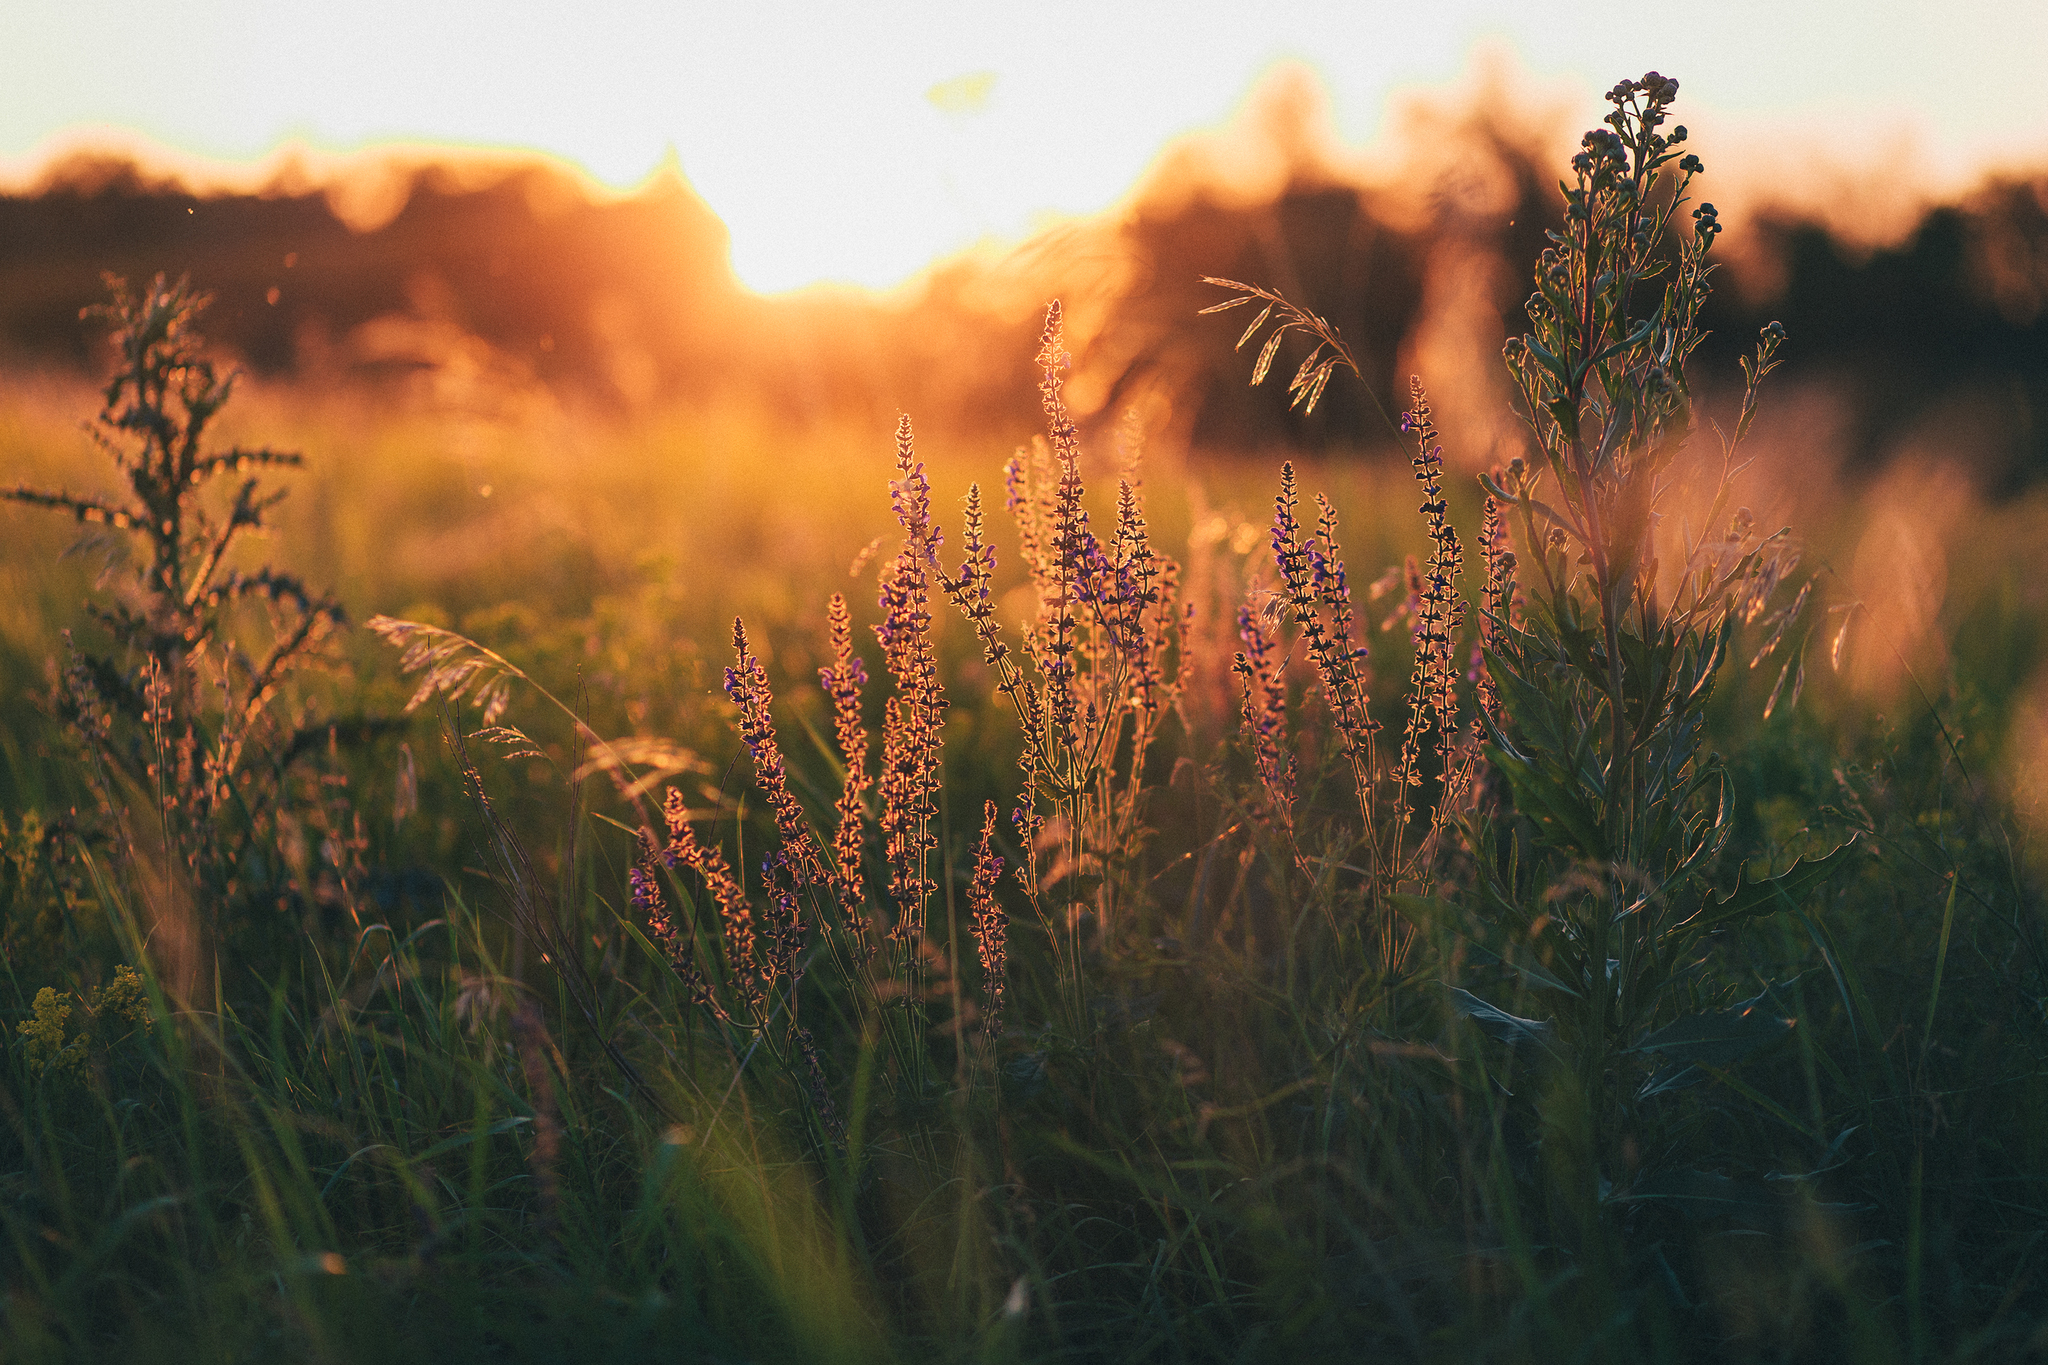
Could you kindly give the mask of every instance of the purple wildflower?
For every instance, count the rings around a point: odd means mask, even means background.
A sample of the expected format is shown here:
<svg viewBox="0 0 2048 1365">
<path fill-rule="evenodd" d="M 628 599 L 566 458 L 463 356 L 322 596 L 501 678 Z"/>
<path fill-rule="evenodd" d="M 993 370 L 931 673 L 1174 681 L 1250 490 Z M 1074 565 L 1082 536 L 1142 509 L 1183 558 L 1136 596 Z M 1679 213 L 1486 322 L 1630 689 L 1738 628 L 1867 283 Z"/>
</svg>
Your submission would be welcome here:
<svg viewBox="0 0 2048 1365">
<path fill-rule="evenodd" d="M 1235 656 L 1233 668 L 1240 675 L 1242 691 L 1241 714 L 1266 799 L 1264 814 L 1279 820 L 1291 833 L 1295 763 L 1285 752 L 1286 730 L 1285 658 L 1276 658 L 1275 644 L 1260 627 L 1258 616 L 1249 606 L 1240 606 L 1238 614 L 1239 635 L 1246 647 Z"/>
<path fill-rule="evenodd" d="M 739 729 L 754 766 L 756 780 L 774 813 L 780 843 L 792 861 L 792 874 L 800 884 L 829 881 L 799 799 L 790 788 L 786 765 L 779 746 L 771 715 L 772 694 L 761 660 L 749 650 L 742 620 L 736 618 L 732 629 L 736 663 L 724 671 L 724 691 L 739 709 Z"/>
<path fill-rule="evenodd" d="M 1006 914 L 993 896 L 1004 867 L 1004 859 L 992 850 L 998 809 L 994 800 L 985 803 L 983 827 L 968 891 L 968 899 L 973 917 L 973 927 L 987 1001 L 986 1033 L 991 1037 L 1000 1037 L 1006 984 Z"/>
</svg>

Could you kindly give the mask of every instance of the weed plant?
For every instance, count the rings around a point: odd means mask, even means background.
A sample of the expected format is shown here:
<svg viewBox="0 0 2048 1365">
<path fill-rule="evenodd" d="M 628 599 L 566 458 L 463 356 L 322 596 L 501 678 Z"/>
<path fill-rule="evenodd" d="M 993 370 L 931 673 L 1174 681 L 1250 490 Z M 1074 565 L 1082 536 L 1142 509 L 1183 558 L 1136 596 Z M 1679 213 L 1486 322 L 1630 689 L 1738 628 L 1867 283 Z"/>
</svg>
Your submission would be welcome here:
<svg viewBox="0 0 2048 1365">
<path fill-rule="evenodd" d="M 130 532 L 151 554 L 126 608 L 107 608 L 113 662 L 74 662 L 61 711 L 113 812 L 100 839 L 49 843 L 41 814 L 15 814 L 4 868 L 16 1032 L 0 1094 L 5 1336 L 13 1358 L 944 1360 L 2012 1359 L 2038 1346 L 2047 974 L 2035 892 L 1949 699 L 1862 737 L 1815 707 L 1842 625 L 1789 533 L 1760 534 L 1734 490 L 1782 331 L 1765 329 L 1723 436 L 1688 369 L 1720 227 L 1669 113 L 1678 85 L 1656 73 L 1620 83 L 1561 186 L 1566 220 L 1537 265 L 1527 331 L 1505 353 L 1527 434 L 1476 492 L 1478 589 L 1467 599 L 1462 510 L 1420 382 L 1406 412 L 1423 550 L 1370 589 L 1354 586 L 1330 498 L 1306 514 L 1295 470 L 1281 470 L 1265 561 L 1216 621 L 1200 542 L 1178 563 L 1157 540 L 1135 456 L 1109 499 L 1091 498 L 1057 303 L 1038 351 L 1045 432 L 1003 471 L 1015 552 L 999 561 L 992 498 L 968 488 L 953 551 L 909 419 L 898 426 L 890 501 L 900 534 L 873 606 L 826 599 L 818 695 L 774 679 L 765 628 L 733 621 L 722 690 L 736 745 L 604 735 L 587 692 L 547 691 L 517 659 L 437 622 L 379 617 L 460 775 L 479 876 L 451 877 L 437 915 L 263 933 L 201 914 L 223 958 L 211 1002 L 165 970 L 163 867 L 211 911 L 237 904 L 270 830 L 358 827 L 277 775 L 308 748 L 268 716 L 274 681 L 340 613 L 274 573 L 223 577 L 227 544 L 266 505 L 248 485 L 226 513 L 199 516 L 200 435 L 227 392 L 195 348 L 192 295 L 160 286 L 114 307 L 124 359 L 102 419 L 142 507 L 41 492 L 15 496 Z M 1355 365 L 1323 319 L 1264 287 L 1216 280 L 1265 336 L 1252 381 L 1305 337 L 1290 393 L 1306 407 Z M 122 961 L 72 973 L 19 925 L 103 916 Z M 185 794 L 216 768 L 265 803 L 233 821 Z M 554 809 L 507 800 L 511 775 L 565 753 Z M 273 604 L 271 652 L 250 653 L 233 606 Z M 136 829 L 153 780 L 173 865 Z M 1235 698 L 1225 731 L 1197 699 Z"/>
<path fill-rule="evenodd" d="M 207 430 L 233 394 L 234 381 L 205 356 L 196 323 L 208 301 L 189 287 L 158 278 L 139 294 L 110 278 L 111 303 L 91 312 L 109 326 L 118 361 L 89 434 L 114 465 L 122 490 L 106 497 L 20 487 L 0 492 L 0 498 L 69 515 L 84 527 L 104 528 L 95 543 L 118 587 L 88 606 L 107 646 L 101 650 L 71 644 L 49 701 L 66 728 L 92 804 L 83 818 L 62 818 L 36 833 L 111 850 L 131 881 L 147 890 L 161 949 L 187 995 L 227 933 L 313 910 L 315 866 L 331 875 L 328 896 L 347 902 L 352 859 L 337 850 L 360 839 L 355 828 L 326 828 L 335 812 L 324 802 L 284 802 L 300 759 L 337 739 L 337 724 L 283 695 L 289 681 L 344 619 L 338 602 L 267 566 L 247 571 L 234 567 L 236 543 L 266 530 L 266 515 L 284 495 L 262 489 L 261 471 L 298 467 L 300 455 L 263 448 L 213 448 Z M 307 821 L 330 847 L 324 860 L 303 849 Z M 208 489 L 242 475 L 224 506 Z"/>
</svg>

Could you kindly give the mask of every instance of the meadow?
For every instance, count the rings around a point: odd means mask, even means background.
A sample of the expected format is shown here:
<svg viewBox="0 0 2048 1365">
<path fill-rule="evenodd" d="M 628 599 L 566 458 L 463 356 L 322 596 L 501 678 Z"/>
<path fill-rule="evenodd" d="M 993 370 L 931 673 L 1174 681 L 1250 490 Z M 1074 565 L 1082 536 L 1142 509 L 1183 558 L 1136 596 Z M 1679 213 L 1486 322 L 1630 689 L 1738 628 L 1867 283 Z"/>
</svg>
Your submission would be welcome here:
<svg viewBox="0 0 2048 1365">
<path fill-rule="evenodd" d="M 1081 406 L 1062 305 L 1041 312 L 1004 373 L 1020 388 L 978 423 L 705 396 L 621 416 L 443 366 L 433 401 L 208 369 L 207 314 L 175 280 L 134 280 L 94 322 L 107 386 L 23 371 L 0 394 L 6 529 L 0 842 L 0 1253 L 6 1358 L 805 1360 L 2011 1360 L 2048 1350 L 2048 954 L 2035 804 L 2048 779 L 2042 493 L 1983 494 L 1935 447 L 1869 478 L 1831 460 L 1829 396 L 1769 372 L 1812 338 L 1769 327 L 1705 343 L 1719 225 L 1654 72 L 1575 151 L 1500 368 L 1400 382 L 1295 294 L 1214 278 L 1173 327 L 1238 343 L 1236 369 L 1326 442 L 1306 456 L 1194 445 L 1153 394 Z"/>
</svg>

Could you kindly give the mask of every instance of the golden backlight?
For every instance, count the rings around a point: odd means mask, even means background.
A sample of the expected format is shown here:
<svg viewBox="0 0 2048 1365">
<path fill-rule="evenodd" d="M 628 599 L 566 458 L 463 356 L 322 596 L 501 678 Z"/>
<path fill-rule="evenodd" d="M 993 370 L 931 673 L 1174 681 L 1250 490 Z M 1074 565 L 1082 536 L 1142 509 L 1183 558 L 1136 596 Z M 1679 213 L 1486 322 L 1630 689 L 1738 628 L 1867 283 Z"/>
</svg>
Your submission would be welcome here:
<svg viewBox="0 0 2048 1365">
<path fill-rule="evenodd" d="M 1853 161 L 1912 159 L 1941 177 L 2048 143 L 2048 99 L 2032 65 L 2048 47 L 2048 7 L 2030 0 L 1960 6 L 1895 3 L 1664 5 L 1617 11 L 1590 3 L 1300 4 L 1253 7 L 1174 4 L 846 5 L 564 4 L 434 5 L 371 0 L 345 5 L 233 0 L 197 6 L 90 6 L 55 0 L 10 0 L 0 57 L 0 154 L 19 183 L 53 150 L 116 130 L 190 156 L 245 163 L 293 142 L 321 152 L 349 152 L 396 140 L 538 150 L 572 160 L 615 188 L 636 184 L 669 155 L 731 228 L 734 269 L 750 288 L 770 293 L 828 280 L 886 288 L 937 258 L 985 240 L 1016 240 L 1051 217 L 1097 212 L 1119 199 L 1175 136 L 1220 125 L 1275 62 L 1305 63 L 1329 91 L 1332 132 L 1350 144 L 1371 141 L 1399 89 L 1451 79 L 1482 45 L 1505 50 L 1586 109 L 1617 71 L 1658 67 L 1682 74 L 1690 118 L 1758 142 L 1790 132 L 1839 139 Z"/>
</svg>

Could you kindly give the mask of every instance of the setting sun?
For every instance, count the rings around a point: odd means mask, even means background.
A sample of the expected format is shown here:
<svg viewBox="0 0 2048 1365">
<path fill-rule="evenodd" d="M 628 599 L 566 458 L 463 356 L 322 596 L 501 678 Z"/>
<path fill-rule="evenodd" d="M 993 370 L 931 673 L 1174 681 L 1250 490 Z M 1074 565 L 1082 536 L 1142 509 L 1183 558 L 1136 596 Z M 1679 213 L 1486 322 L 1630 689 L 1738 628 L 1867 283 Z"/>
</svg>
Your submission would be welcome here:
<svg viewBox="0 0 2048 1365">
<path fill-rule="evenodd" d="M 1454 79 L 1479 49 L 1503 53 L 1580 122 L 1614 71 L 1682 62 L 1690 116 L 1730 137 L 1779 146 L 1818 131 L 1845 138 L 1851 157 L 1906 159 L 1936 175 L 2016 155 L 2048 139 L 2048 99 L 2033 67 L 2048 45 L 2048 8 L 2037 4 L 1669 6 L 1618 23 L 1597 4 L 1285 4 L 1241 10 L 1173 4 L 895 5 L 474 5 L 255 3 L 129 8 L 24 0 L 10 6 L 0 64 L 0 148 L 20 180 L 52 147 L 81 144 L 108 130 L 180 155 L 229 164 L 260 160 L 288 144 L 341 154 L 392 143 L 531 149 L 569 160 L 613 188 L 632 187 L 670 156 L 731 229 L 734 269 L 752 289 L 773 292 L 825 280 L 889 287 L 941 256 L 986 241 L 1014 243 L 1050 219 L 1101 212 L 1127 192 L 1170 139 L 1223 126 L 1275 62 L 1302 65 L 1327 89 L 1331 133 L 1352 146 L 1372 141 L 1401 92 Z"/>
</svg>

